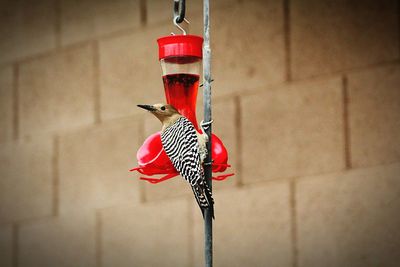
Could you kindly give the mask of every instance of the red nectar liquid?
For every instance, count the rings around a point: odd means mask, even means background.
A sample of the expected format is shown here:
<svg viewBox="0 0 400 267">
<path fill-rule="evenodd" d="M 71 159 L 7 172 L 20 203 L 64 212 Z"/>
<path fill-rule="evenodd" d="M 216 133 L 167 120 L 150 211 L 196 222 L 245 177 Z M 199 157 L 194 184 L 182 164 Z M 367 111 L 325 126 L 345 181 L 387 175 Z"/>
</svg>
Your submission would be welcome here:
<svg viewBox="0 0 400 267">
<path fill-rule="evenodd" d="M 180 113 L 191 121 L 198 131 L 198 126 L 196 116 L 196 104 L 199 81 L 199 75 L 193 74 L 188 74 L 180 73 L 178 74 L 170 74 L 163 76 L 163 80 L 166 98 L 168 103 L 175 107 Z"/>
</svg>

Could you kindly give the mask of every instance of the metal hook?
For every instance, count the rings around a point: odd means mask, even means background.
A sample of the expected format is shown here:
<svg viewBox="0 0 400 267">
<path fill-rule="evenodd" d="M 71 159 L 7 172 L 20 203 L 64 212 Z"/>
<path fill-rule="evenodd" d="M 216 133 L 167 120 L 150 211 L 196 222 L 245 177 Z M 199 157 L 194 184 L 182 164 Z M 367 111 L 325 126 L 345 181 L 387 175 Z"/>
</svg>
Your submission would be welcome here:
<svg viewBox="0 0 400 267">
<path fill-rule="evenodd" d="M 173 22 L 176 27 L 180 30 L 181 30 L 183 35 L 185 35 L 187 34 L 185 30 L 179 24 L 183 22 L 184 20 L 187 24 L 191 24 L 190 23 L 185 17 L 185 0 L 174 0 L 174 13 Z M 171 33 L 171 35 L 176 35 L 173 33 Z"/>
<path fill-rule="evenodd" d="M 174 0 L 174 23 L 181 23 L 184 21 L 185 17 L 185 0 Z"/>
<path fill-rule="evenodd" d="M 187 34 L 185 30 L 177 23 L 175 17 L 173 20 L 174 25 L 179 29 L 181 30 L 183 35 L 186 35 Z"/>
<path fill-rule="evenodd" d="M 179 25 L 177 25 L 179 24 L 175 22 L 175 19 L 174 22 L 175 26 L 181 30 L 184 36 L 185 35 L 187 34 L 185 30 Z M 184 19 L 184 23 L 185 21 L 188 25 L 189 24 L 191 23 L 185 18 Z M 171 32 L 171 35 L 175 35 L 175 33 Z"/>
</svg>

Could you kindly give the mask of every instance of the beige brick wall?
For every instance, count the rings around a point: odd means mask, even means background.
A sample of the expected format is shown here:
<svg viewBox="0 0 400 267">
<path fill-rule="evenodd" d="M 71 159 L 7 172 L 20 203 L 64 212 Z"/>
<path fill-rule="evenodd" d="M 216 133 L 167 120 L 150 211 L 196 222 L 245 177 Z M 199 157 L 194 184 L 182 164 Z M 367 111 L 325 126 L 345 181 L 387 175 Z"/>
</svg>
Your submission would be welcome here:
<svg viewBox="0 0 400 267">
<path fill-rule="evenodd" d="M 18 266 L 85 266 L 89 267 L 96 266 L 96 223 L 94 214 L 86 214 L 82 216 L 63 216 L 55 218 L 35 221 L 24 224 L 19 227 L 18 244 Z"/>
<path fill-rule="evenodd" d="M 400 260 L 399 247 L 400 234 L 397 230 L 400 223 L 400 218 L 398 214 L 400 207 L 399 197 L 400 193 L 400 183 L 399 179 L 400 165 L 395 164 L 369 168 L 352 170 L 345 172 L 313 177 L 301 178 L 296 186 L 297 215 L 299 260 L 299 266 L 397 266 Z"/>
<path fill-rule="evenodd" d="M 21 60 L 28 57 L 43 53 L 56 48 L 57 37 L 56 33 L 57 29 L 57 14 L 56 1 L 52 0 L 43 0 L 34 2 L 27 0 L 14 1 L 10 0 L 1 1 L 0 7 L 2 11 L 0 32 L 1 36 L 0 51 L 0 62 L 10 64 L 17 60 Z"/>
<path fill-rule="evenodd" d="M 93 50 L 91 45 L 84 45 L 84 46 L 57 53 L 22 63 L 19 67 L 18 87 L 19 103 L 18 107 L 19 123 L 18 127 L 22 136 L 46 132 L 53 132 L 83 125 L 92 124 L 94 121 L 94 107 L 95 103 L 94 90 Z"/>
<path fill-rule="evenodd" d="M 289 266 L 294 267 L 327 266 L 397 266 L 400 259 L 400 214 L 400 55 L 399 0 L 349 1 L 286 0 L 262 1 L 212 0 L 211 21 L 214 132 L 225 142 L 235 176 L 224 182 L 214 182 L 216 217 L 214 228 L 214 266 Z M 78 267 L 131 266 L 203 266 L 203 222 L 189 187 L 180 177 L 158 185 L 147 184 L 128 170 L 136 165 L 136 151 L 148 135 L 160 129 L 159 121 L 136 108 L 136 104 L 164 101 L 160 67 L 157 58 L 156 38 L 177 31 L 171 23 L 172 1 L 161 0 L 75 1 L 54 0 L 22 1 L 1 1 L 0 38 L 0 266 Z M 190 33 L 202 34 L 202 0 L 187 0 Z M 200 88 L 198 111 L 202 109 Z"/>
<path fill-rule="evenodd" d="M 177 199 L 171 199 L 160 202 L 116 207 L 105 209 L 101 211 L 101 218 L 102 222 L 101 229 L 101 260 L 102 266 L 169 266 L 187 266 L 191 265 L 191 247 L 192 237 L 190 233 L 193 229 L 193 225 L 190 221 L 190 207 L 188 198 L 181 198 Z"/>
<path fill-rule="evenodd" d="M 214 239 L 215 261 L 218 266 L 233 266 L 237 267 L 242 266 L 292 266 L 293 261 L 291 247 L 291 225 L 290 192 L 289 181 L 272 182 L 266 185 L 248 186 L 239 189 L 225 190 L 221 192 L 217 190 L 215 197 L 218 201 L 215 206 L 217 211 L 214 227 Z M 203 261 L 203 246 L 204 242 L 203 231 L 203 222 L 197 207 L 194 204 L 192 211 L 195 224 L 194 233 L 194 244 L 195 262 L 194 266 L 204 266 Z"/>
<path fill-rule="evenodd" d="M 54 195 L 53 185 L 54 185 L 53 179 L 52 156 L 52 141 L 47 138 L 42 138 L 38 139 L 19 143 L 13 142 L 5 144 L 1 144 L 0 157 L 1 192 L 0 199 L 0 223 L 9 223 L 32 218 L 38 218 L 52 215 Z"/>
<path fill-rule="evenodd" d="M 0 229 L 0 265 L 6 267 L 12 267 L 13 265 L 13 253 L 12 251 L 14 246 L 13 245 L 13 234 L 12 227 L 10 226 L 2 226 Z"/>
<path fill-rule="evenodd" d="M 12 67 L 5 67 L 0 70 L 0 142 L 3 142 L 12 140 L 13 134 L 13 120 L 14 116 L 13 111 L 13 71 Z"/>
</svg>

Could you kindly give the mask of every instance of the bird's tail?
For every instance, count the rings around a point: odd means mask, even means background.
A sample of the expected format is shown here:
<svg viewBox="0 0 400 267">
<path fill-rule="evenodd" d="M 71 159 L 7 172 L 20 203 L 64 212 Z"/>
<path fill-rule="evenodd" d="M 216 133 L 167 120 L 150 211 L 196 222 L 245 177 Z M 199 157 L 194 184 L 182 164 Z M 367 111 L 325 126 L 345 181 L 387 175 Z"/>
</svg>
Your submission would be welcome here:
<svg viewBox="0 0 400 267">
<path fill-rule="evenodd" d="M 210 213 L 213 219 L 215 219 L 214 212 L 214 201 L 212 195 L 212 193 L 207 183 L 208 182 L 204 182 L 205 186 L 204 189 L 205 187 L 205 195 L 208 200 L 210 204 L 209 207 Z"/>
<path fill-rule="evenodd" d="M 206 182 L 203 182 L 199 184 L 192 185 L 192 189 L 195 196 L 195 198 L 201 210 L 204 219 L 204 213 L 207 208 L 211 213 L 212 218 L 215 219 L 214 214 L 214 209 L 213 204 L 214 206 L 214 200 L 213 200 L 211 191 L 209 187 Z"/>
</svg>

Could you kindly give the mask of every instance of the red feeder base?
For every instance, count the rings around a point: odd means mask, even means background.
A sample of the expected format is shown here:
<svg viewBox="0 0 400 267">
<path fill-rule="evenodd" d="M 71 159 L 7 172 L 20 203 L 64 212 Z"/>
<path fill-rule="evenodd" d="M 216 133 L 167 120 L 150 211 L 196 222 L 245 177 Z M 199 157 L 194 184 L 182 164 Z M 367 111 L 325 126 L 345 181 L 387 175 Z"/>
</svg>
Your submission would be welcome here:
<svg viewBox="0 0 400 267">
<path fill-rule="evenodd" d="M 164 174 L 164 176 L 157 178 L 142 177 L 139 179 L 155 184 L 162 182 L 175 177 L 179 174 L 173 166 L 162 146 L 160 134 L 159 132 L 148 137 L 138 151 L 137 156 L 139 166 L 130 170 L 131 171 L 137 171 L 142 174 L 150 176 Z M 231 165 L 227 164 L 228 156 L 227 151 L 222 142 L 215 134 L 212 134 L 212 172 L 223 172 Z M 213 180 L 221 181 L 235 174 L 228 174 L 220 175 L 213 177 Z"/>
</svg>

